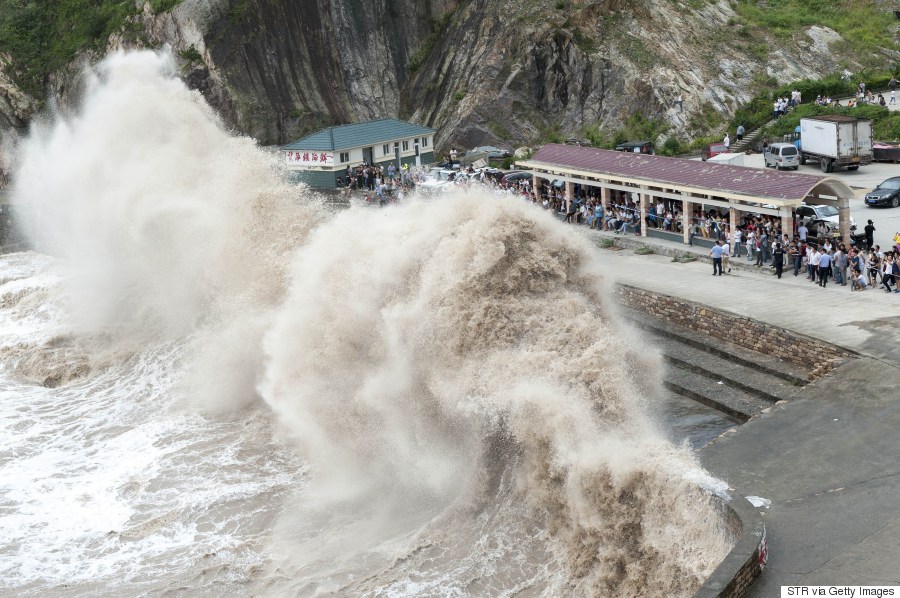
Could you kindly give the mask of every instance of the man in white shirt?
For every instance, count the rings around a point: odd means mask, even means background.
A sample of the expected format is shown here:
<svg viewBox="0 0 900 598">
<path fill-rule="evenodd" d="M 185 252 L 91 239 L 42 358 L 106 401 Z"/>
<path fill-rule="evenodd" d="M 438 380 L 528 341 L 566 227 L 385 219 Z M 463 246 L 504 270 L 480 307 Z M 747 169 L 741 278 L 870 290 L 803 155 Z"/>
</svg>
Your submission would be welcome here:
<svg viewBox="0 0 900 598">
<path fill-rule="evenodd" d="M 730 262 L 730 245 L 725 241 L 722 245 L 722 271 L 726 273 L 731 273 Z"/>
<path fill-rule="evenodd" d="M 818 268 L 820 260 L 821 254 L 814 247 L 810 255 L 809 264 L 809 279 L 816 283 L 818 274 Z"/>
<path fill-rule="evenodd" d="M 805 242 L 807 238 L 808 233 L 808 229 L 805 224 L 806 223 L 801 222 L 798 228 L 798 235 L 801 241 Z"/>
</svg>

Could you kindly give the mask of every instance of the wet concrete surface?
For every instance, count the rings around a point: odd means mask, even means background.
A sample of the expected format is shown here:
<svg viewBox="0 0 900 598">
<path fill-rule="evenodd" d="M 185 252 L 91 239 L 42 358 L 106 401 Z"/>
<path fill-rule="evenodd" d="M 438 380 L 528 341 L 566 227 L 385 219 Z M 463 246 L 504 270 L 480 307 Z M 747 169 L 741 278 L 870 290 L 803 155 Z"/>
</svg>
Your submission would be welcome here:
<svg viewBox="0 0 900 598">
<path fill-rule="evenodd" d="M 711 277 L 709 263 L 678 263 L 659 255 L 639 256 L 628 250 L 615 252 L 598 250 L 611 278 L 630 285 L 687 299 L 776 325 L 850 349 L 860 355 L 759 416 L 698 451 L 704 465 L 743 496 L 761 496 L 772 501 L 771 507 L 760 509 L 766 521 L 770 563 L 748 595 L 758 597 L 779 596 L 781 585 L 885 585 L 900 584 L 900 352 L 900 295 L 873 290 L 852 294 L 847 287 L 832 286 L 824 289 L 806 281 L 803 276 L 778 279 L 765 272 L 735 272 L 729 277 Z"/>
</svg>

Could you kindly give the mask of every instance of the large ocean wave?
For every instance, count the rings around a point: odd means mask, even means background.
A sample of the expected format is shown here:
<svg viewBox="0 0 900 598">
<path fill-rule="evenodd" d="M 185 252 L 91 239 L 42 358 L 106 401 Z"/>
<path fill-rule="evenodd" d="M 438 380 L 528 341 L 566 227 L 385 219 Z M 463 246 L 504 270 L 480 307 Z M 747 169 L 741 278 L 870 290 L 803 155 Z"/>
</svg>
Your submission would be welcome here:
<svg viewBox="0 0 900 598">
<path fill-rule="evenodd" d="M 200 595 L 575 595 L 691 595 L 731 546 L 713 497 L 694 482 L 700 469 L 690 449 L 666 441 L 646 403 L 658 391 L 659 361 L 619 320 L 592 246 L 542 212 L 508 198 L 473 192 L 379 210 L 357 207 L 331 214 L 312 192 L 284 184 L 272 155 L 228 132 L 199 94 L 182 85 L 165 53 L 139 52 L 111 56 L 89 74 L 84 102 L 73 117 L 49 117 L 20 148 L 14 194 L 37 252 L 0 259 L 0 324 L 5 334 L 0 351 L 0 403 L 4 432 L 0 455 L 2 587 L 30 595 L 187 592 Z"/>
</svg>

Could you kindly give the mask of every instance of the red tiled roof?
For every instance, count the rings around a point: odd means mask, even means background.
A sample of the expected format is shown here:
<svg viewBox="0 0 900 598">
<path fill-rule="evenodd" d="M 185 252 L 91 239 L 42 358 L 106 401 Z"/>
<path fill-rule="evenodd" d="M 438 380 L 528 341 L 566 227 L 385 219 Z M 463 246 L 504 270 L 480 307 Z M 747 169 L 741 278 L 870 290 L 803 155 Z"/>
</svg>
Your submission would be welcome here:
<svg viewBox="0 0 900 598">
<path fill-rule="evenodd" d="M 725 193 L 783 200 L 802 200 L 818 184 L 825 181 L 828 177 L 730 165 L 668 157 L 606 150 L 568 145 L 550 144 L 542 147 L 528 162 L 592 172 L 604 175 L 646 180 L 651 187 L 668 185 L 701 188 Z"/>
</svg>

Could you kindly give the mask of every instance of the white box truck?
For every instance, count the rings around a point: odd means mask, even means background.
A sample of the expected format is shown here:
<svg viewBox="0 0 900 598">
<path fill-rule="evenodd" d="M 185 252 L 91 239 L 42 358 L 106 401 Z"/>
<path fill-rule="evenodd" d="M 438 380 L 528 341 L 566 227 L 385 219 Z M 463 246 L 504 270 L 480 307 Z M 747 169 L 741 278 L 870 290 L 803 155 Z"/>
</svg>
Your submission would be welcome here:
<svg viewBox="0 0 900 598">
<path fill-rule="evenodd" d="M 832 172 L 836 166 L 844 166 L 849 170 L 857 170 L 860 165 L 869 164 L 872 160 L 872 121 L 840 115 L 823 115 L 812 118 L 803 118 L 797 128 L 798 138 L 795 142 L 800 152 L 800 165 L 809 162 L 816 162 L 820 165 L 822 172 Z"/>
</svg>

